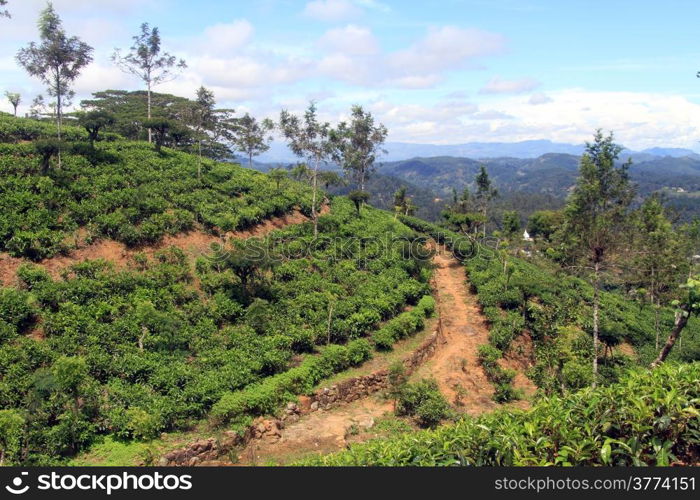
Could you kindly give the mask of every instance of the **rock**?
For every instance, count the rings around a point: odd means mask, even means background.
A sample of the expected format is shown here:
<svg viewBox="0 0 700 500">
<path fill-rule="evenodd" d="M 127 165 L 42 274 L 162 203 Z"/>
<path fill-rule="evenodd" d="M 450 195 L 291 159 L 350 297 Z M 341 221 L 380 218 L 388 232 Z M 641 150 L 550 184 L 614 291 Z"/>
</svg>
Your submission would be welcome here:
<svg viewBox="0 0 700 500">
<path fill-rule="evenodd" d="M 319 405 L 318 401 L 313 401 L 315 402 L 311 403 L 310 408 L 311 411 L 317 411 L 319 407 Z"/>
<path fill-rule="evenodd" d="M 362 419 L 358 422 L 358 426 L 365 429 L 369 429 L 373 427 L 375 423 L 374 418 L 370 416 L 369 416 Z"/>
<path fill-rule="evenodd" d="M 169 465 L 169 460 L 165 457 L 161 457 L 159 460 L 157 465 L 160 467 L 164 467 Z"/>
</svg>

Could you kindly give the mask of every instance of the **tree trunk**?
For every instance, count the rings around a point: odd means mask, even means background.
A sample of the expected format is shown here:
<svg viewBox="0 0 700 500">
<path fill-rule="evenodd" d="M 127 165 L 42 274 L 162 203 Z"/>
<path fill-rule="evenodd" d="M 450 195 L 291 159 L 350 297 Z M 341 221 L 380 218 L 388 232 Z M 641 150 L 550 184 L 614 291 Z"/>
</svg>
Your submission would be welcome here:
<svg viewBox="0 0 700 500">
<path fill-rule="evenodd" d="M 314 238 L 318 237 L 318 215 L 316 210 L 317 188 L 317 174 L 319 163 L 318 157 L 315 161 L 313 173 L 313 177 L 312 181 L 313 185 L 312 202 L 312 218 L 314 226 Z"/>
<path fill-rule="evenodd" d="M 252 152 L 249 152 L 249 168 L 252 169 L 253 167 L 252 159 L 253 155 Z"/>
<path fill-rule="evenodd" d="M 327 344 L 330 345 L 331 337 L 331 330 L 332 320 L 333 310 L 334 308 L 332 303 L 333 302 L 329 303 L 329 311 L 327 325 Z"/>
<path fill-rule="evenodd" d="M 198 149 L 199 159 L 198 166 L 198 170 L 197 177 L 198 175 L 198 180 L 201 180 L 201 176 L 202 158 L 202 149 L 201 147 L 202 143 L 201 138 L 198 142 Z"/>
<path fill-rule="evenodd" d="M 150 80 L 147 84 L 147 117 L 150 121 L 151 117 L 151 84 Z M 149 144 L 152 143 L 152 132 L 151 128 L 148 128 L 148 140 Z"/>
<path fill-rule="evenodd" d="M 599 327 L 599 281 L 600 263 L 596 262 L 594 265 L 594 279 L 593 286 L 594 290 L 593 301 L 593 362 L 592 366 L 593 376 L 593 381 L 592 385 L 595 389 L 597 385 L 598 373 L 598 359 Z"/>
<path fill-rule="evenodd" d="M 57 123 L 58 143 L 59 141 L 58 154 L 58 169 L 60 170 L 62 166 L 61 151 L 61 136 L 62 114 L 62 101 L 61 97 L 62 91 L 60 84 L 60 79 L 61 78 L 57 77 L 56 82 L 57 105 L 56 107 Z"/>
<path fill-rule="evenodd" d="M 666 342 L 655 361 L 651 364 L 651 368 L 655 367 L 664 362 L 670 352 L 687 324 L 689 316 L 688 311 L 684 308 L 676 313 L 675 317 L 674 326 Z"/>
</svg>

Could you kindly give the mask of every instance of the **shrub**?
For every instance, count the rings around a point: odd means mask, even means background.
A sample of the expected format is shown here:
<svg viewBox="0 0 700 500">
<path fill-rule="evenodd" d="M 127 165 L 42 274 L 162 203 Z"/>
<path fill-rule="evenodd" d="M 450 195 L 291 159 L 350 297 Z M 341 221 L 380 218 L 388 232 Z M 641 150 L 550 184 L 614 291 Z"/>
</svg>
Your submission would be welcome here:
<svg viewBox="0 0 700 500">
<path fill-rule="evenodd" d="M 442 421 L 451 415 L 451 409 L 444 397 L 440 392 L 436 380 L 426 379 L 412 384 L 407 383 L 403 385 L 398 392 L 396 407 L 396 414 L 399 416 L 410 416 L 415 417 L 420 426 L 427 427 L 434 427 Z"/>
<path fill-rule="evenodd" d="M 30 296 L 27 292 L 9 288 L 0 288 L 0 320 L 21 331 L 34 321 L 34 311 L 32 307 L 29 303 Z"/>
</svg>

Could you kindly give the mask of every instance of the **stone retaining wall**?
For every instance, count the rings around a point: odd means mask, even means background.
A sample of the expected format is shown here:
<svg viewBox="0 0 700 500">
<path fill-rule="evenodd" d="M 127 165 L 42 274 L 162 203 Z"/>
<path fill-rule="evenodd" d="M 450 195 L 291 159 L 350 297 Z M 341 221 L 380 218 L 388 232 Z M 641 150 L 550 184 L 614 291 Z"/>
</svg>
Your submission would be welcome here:
<svg viewBox="0 0 700 500">
<path fill-rule="evenodd" d="M 389 371 L 385 369 L 363 376 L 355 377 L 321 389 L 315 392 L 310 398 L 309 411 L 315 411 L 319 409 L 329 409 L 352 402 L 389 387 Z M 411 373 L 434 353 L 437 346 L 438 333 L 436 330 L 419 348 L 403 361 L 407 374 Z"/>
<path fill-rule="evenodd" d="M 281 438 L 281 430 L 288 424 L 296 422 L 305 414 L 323 409 L 324 410 L 347 404 L 387 388 L 389 371 L 385 369 L 363 376 L 355 377 L 318 390 L 309 397 L 300 397 L 300 404 L 288 403 L 280 418 L 257 418 L 253 423 L 242 435 L 233 431 L 225 431 L 220 439 L 210 438 L 197 441 L 183 448 L 171 451 L 160 459 L 158 466 L 192 466 L 208 461 L 212 461 L 229 453 L 231 450 L 245 446 L 251 440 L 264 438 L 277 439 Z M 406 372 L 410 374 L 433 354 L 438 344 L 440 324 L 437 329 L 410 356 L 403 360 Z"/>
</svg>

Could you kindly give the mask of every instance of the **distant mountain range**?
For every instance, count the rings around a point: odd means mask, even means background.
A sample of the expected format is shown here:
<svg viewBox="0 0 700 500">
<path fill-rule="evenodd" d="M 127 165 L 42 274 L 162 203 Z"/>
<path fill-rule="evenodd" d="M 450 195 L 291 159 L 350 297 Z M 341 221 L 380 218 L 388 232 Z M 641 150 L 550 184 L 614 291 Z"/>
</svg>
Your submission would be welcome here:
<svg viewBox="0 0 700 500">
<path fill-rule="evenodd" d="M 473 188 L 475 177 L 481 165 L 485 166 L 499 190 L 511 192 L 515 191 L 545 194 L 563 198 L 574 184 L 578 174 L 579 156 L 567 154 L 548 153 L 535 158 L 497 158 L 479 159 L 445 157 L 415 158 L 408 160 L 383 163 L 378 170 L 380 174 L 391 176 L 431 190 L 441 197 L 447 196 L 455 189 L 460 190 L 468 186 Z M 700 155 L 678 157 L 662 156 L 654 156 L 648 153 L 640 153 L 630 169 L 631 180 L 637 185 L 639 193 L 643 195 L 665 188 L 681 188 L 687 192 L 700 191 Z"/>
<path fill-rule="evenodd" d="M 387 143 L 386 148 L 388 152 L 377 165 L 377 170 L 367 186 L 373 204 L 381 208 L 392 209 L 393 194 L 398 187 L 405 186 L 419 208 L 418 213 L 423 218 L 434 220 L 439 217 L 439 212 L 452 197 L 453 189 L 461 192 L 466 186 L 473 190 L 475 177 L 481 165 L 485 166 L 499 191 L 504 208 L 515 208 L 524 216 L 538 208 L 553 208 L 561 205 L 575 183 L 584 146 L 540 140 L 511 143 L 472 143 L 460 145 L 436 145 L 397 143 Z M 700 155 L 689 149 L 655 147 L 639 151 L 624 150 L 619 161 L 634 160 L 629 174 L 641 197 L 654 192 L 662 192 L 683 220 L 700 214 Z M 254 168 L 264 171 L 276 164 L 286 165 L 300 161 L 291 154 L 284 143 L 274 143 L 268 153 L 257 158 Z M 357 186 L 346 186 L 330 190 L 338 194 L 345 194 Z M 336 165 L 325 165 L 325 169 L 338 169 Z"/>
<path fill-rule="evenodd" d="M 389 142 L 385 145 L 386 155 L 382 155 L 381 161 L 395 161 L 406 160 L 418 157 L 453 157 L 479 159 L 508 157 L 525 159 L 536 158 L 549 153 L 580 155 L 586 146 L 563 143 L 558 143 L 547 140 L 530 140 L 518 142 L 475 142 L 453 145 L 418 144 L 399 142 Z M 686 157 L 700 159 L 700 155 L 689 149 L 675 148 L 654 147 L 640 151 L 625 150 L 623 156 L 631 156 L 634 161 L 645 161 L 658 157 L 671 157 L 675 158 Z M 299 161 L 288 148 L 285 143 L 276 141 L 272 143 L 270 150 L 256 159 L 260 162 L 269 163 L 289 163 Z"/>
</svg>

